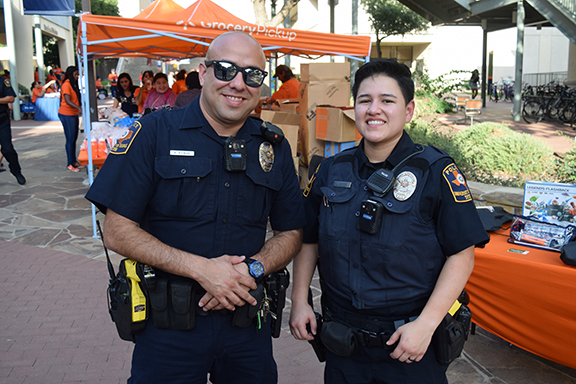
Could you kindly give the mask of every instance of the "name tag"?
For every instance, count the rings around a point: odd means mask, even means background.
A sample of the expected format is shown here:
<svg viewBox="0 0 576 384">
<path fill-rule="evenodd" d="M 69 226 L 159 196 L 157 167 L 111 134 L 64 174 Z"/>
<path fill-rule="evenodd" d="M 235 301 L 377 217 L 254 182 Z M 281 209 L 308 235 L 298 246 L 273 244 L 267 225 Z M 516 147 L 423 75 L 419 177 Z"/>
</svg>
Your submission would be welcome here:
<svg viewBox="0 0 576 384">
<path fill-rule="evenodd" d="M 188 156 L 192 157 L 195 156 L 195 152 L 194 151 L 176 150 L 170 150 L 170 155 L 173 156 Z"/>
</svg>

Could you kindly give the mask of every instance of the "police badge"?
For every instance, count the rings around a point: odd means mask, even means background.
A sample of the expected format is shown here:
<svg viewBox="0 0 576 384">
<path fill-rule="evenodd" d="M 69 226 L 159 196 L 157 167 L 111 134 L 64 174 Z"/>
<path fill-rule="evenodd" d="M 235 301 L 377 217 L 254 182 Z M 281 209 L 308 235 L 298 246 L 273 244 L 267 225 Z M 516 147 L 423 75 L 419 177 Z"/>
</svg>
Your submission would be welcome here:
<svg viewBox="0 0 576 384">
<path fill-rule="evenodd" d="M 411 171 L 406 171 L 399 174 L 395 180 L 394 191 L 394 197 L 399 201 L 404 201 L 408 199 L 412 196 L 415 191 L 417 184 L 417 178 Z"/>
<path fill-rule="evenodd" d="M 271 172 L 274 162 L 274 153 L 273 146 L 268 142 L 262 142 L 259 148 L 259 161 L 260 165 L 264 172 Z"/>
</svg>

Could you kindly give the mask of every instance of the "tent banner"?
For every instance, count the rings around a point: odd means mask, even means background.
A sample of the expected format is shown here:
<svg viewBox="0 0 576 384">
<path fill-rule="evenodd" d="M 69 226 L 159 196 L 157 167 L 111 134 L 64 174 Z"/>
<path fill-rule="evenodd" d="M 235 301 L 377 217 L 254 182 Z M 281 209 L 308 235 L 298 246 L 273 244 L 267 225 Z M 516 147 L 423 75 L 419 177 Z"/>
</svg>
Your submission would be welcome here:
<svg viewBox="0 0 576 384">
<path fill-rule="evenodd" d="M 63 16 L 75 16 L 75 4 L 74 0 L 53 0 L 49 1 L 43 0 L 23 0 L 24 14 L 27 15 L 40 15 Z"/>
</svg>

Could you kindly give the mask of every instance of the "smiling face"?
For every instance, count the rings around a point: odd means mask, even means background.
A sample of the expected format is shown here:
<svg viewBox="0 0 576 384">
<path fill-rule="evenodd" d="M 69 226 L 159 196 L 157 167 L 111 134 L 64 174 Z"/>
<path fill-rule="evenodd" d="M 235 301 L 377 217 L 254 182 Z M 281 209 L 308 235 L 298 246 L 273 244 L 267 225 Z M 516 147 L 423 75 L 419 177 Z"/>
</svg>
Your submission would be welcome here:
<svg viewBox="0 0 576 384">
<path fill-rule="evenodd" d="M 248 116 L 257 105 L 259 101 L 261 87 L 250 87 L 245 84 L 241 71 L 230 81 L 220 81 L 214 75 L 214 66 L 206 67 L 205 63 L 199 63 L 199 76 L 202 92 L 200 98 L 200 105 L 205 116 L 217 133 L 224 136 L 235 135 L 238 130 L 244 123 Z M 265 57 L 259 44 L 249 35 L 241 33 L 227 33 L 214 40 L 208 51 L 207 60 L 222 60 L 230 62 L 242 67 L 253 67 L 265 70 Z"/>
<path fill-rule="evenodd" d="M 165 78 L 161 77 L 162 78 L 158 78 L 154 83 L 154 86 L 157 92 L 161 94 L 165 93 L 170 87 L 169 86 L 168 82 Z"/>
<path fill-rule="evenodd" d="M 355 102 L 355 113 L 356 125 L 360 134 L 364 137 L 366 144 L 375 149 L 393 148 L 400 139 L 402 135 L 405 124 L 409 122 L 413 116 L 415 104 L 413 100 L 406 104 L 404 97 L 397 81 L 385 75 L 378 74 L 364 79 L 359 86 Z"/>
</svg>

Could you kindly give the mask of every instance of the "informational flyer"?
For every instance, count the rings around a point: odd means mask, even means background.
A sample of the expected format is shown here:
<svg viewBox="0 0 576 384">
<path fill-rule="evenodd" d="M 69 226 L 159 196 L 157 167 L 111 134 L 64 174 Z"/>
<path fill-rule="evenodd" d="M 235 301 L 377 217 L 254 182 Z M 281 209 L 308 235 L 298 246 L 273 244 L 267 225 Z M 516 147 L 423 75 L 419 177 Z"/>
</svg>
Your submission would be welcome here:
<svg viewBox="0 0 576 384">
<path fill-rule="evenodd" d="M 527 181 L 524 188 L 523 211 L 523 216 L 527 216 L 536 218 L 541 221 L 557 224 L 563 226 L 574 225 L 576 220 L 576 185 L 573 184 Z"/>
</svg>

